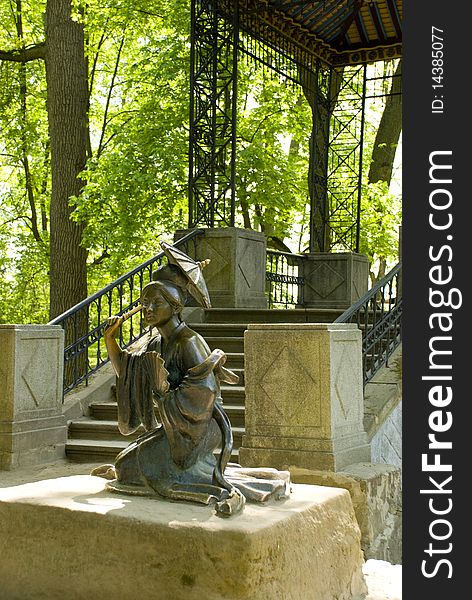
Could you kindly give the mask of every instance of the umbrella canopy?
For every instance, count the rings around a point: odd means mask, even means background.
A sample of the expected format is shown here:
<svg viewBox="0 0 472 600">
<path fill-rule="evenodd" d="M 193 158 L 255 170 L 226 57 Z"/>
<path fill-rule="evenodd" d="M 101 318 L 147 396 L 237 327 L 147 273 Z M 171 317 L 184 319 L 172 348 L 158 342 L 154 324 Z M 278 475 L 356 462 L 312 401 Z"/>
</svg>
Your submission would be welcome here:
<svg viewBox="0 0 472 600">
<path fill-rule="evenodd" d="M 203 267 L 207 265 L 209 260 L 200 262 L 194 260 L 184 253 L 173 246 L 165 242 L 161 242 L 161 246 L 170 264 L 173 264 L 180 268 L 187 281 L 186 287 L 189 293 L 196 299 L 199 304 L 205 308 L 211 308 L 211 303 L 207 287 L 202 272 Z"/>
</svg>

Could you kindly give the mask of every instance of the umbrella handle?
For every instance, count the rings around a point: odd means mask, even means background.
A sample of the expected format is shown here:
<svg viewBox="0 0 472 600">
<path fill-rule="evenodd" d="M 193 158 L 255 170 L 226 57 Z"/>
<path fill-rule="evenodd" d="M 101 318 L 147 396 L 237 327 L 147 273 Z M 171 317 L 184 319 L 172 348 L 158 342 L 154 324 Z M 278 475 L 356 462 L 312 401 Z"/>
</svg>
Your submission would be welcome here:
<svg viewBox="0 0 472 600">
<path fill-rule="evenodd" d="M 211 261 L 211 259 L 206 259 L 202 261 L 198 261 L 198 263 L 201 269 L 203 270 Z"/>
<path fill-rule="evenodd" d="M 127 320 L 136 313 L 142 310 L 143 309 L 143 305 L 142 304 L 138 304 L 137 306 L 121 315 L 122 317 L 122 322 L 126 321 Z"/>
</svg>

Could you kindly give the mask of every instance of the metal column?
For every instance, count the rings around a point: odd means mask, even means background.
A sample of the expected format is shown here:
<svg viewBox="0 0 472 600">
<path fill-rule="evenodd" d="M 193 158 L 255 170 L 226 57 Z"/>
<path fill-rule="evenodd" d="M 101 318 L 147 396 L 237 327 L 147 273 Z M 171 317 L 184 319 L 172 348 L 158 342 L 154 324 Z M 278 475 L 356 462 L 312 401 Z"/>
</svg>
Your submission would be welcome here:
<svg viewBox="0 0 472 600">
<path fill-rule="evenodd" d="M 235 226 L 235 171 L 236 137 L 237 69 L 238 34 L 238 1 L 224 2 L 220 0 L 192 0 L 191 26 L 190 122 L 189 175 L 189 228 L 201 225 L 212 227 L 220 225 Z"/>
</svg>

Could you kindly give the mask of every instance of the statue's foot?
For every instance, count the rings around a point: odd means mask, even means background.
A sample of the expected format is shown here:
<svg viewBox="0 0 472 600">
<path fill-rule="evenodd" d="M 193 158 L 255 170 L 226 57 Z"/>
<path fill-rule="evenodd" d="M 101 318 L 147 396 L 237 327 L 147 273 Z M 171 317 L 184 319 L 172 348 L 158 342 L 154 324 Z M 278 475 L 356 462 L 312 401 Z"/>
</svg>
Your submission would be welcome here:
<svg viewBox="0 0 472 600">
<path fill-rule="evenodd" d="M 238 489 L 234 488 L 231 492 L 228 498 L 216 503 L 216 513 L 218 516 L 227 517 L 240 512 L 243 510 L 245 503 L 245 497 Z"/>
<path fill-rule="evenodd" d="M 96 476 L 104 478 L 110 480 L 116 479 L 117 476 L 114 464 L 104 464 L 106 465 L 101 465 L 93 469 L 90 474 Z"/>
</svg>

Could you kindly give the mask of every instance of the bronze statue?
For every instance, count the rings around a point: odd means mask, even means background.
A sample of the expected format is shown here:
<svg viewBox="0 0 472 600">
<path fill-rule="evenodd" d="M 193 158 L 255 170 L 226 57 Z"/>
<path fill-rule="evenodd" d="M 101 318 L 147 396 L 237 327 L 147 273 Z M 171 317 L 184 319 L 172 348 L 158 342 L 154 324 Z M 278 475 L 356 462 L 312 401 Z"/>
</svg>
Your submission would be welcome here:
<svg viewBox="0 0 472 600">
<path fill-rule="evenodd" d="M 211 351 L 202 336 L 188 327 L 181 317 L 188 291 L 202 306 L 210 307 L 210 301 L 202 270 L 208 261 L 198 263 L 166 243 L 161 243 L 169 262 L 153 273 L 153 281 L 142 288 L 141 307 L 149 331 L 131 351 L 121 349 L 115 339 L 116 332 L 128 314 L 109 318 L 105 336 L 109 357 L 117 375 L 118 422 L 121 433 L 130 435 L 142 425 L 146 431 L 117 456 L 114 464 L 95 469 L 92 473 L 114 479 L 106 485 L 111 490 L 140 495 L 156 495 L 174 500 L 188 500 L 206 504 L 215 503 L 217 514 L 225 516 L 238 512 L 243 508 L 245 500 L 264 501 L 271 497 L 288 498 L 290 485 L 289 474 L 271 469 L 245 469 L 234 463 L 228 463 L 232 448 L 231 426 L 222 406 L 220 383 L 236 384 L 239 376 L 223 366 L 227 360 L 224 352 L 218 349 Z"/>
</svg>

